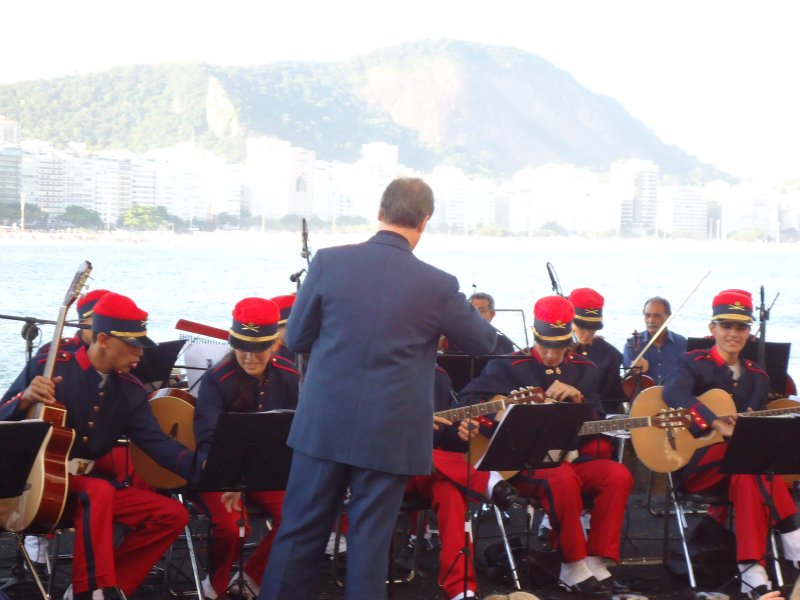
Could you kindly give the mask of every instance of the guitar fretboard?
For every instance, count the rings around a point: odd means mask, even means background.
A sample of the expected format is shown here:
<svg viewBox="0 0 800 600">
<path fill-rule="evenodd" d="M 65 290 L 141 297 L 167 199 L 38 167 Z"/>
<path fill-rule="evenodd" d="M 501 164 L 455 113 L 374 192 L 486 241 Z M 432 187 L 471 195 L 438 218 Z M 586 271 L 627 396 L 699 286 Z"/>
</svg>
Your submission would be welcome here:
<svg viewBox="0 0 800 600">
<path fill-rule="evenodd" d="M 489 401 L 463 407 L 459 408 L 451 409 L 434 413 L 435 416 L 441 417 L 453 422 L 459 421 L 498 412 L 504 409 L 506 404 L 506 399 L 500 399 Z"/>
<path fill-rule="evenodd" d="M 796 413 L 800 413 L 800 405 L 796 407 L 788 407 L 773 409 L 768 409 L 751 412 L 739 413 L 738 416 L 742 417 L 765 416 L 777 416 Z"/>
<path fill-rule="evenodd" d="M 651 417 L 623 418 L 584 422 L 578 434 L 579 436 L 596 434 L 613 431 L 630 429 L 651 426 Z"/>
</svg>

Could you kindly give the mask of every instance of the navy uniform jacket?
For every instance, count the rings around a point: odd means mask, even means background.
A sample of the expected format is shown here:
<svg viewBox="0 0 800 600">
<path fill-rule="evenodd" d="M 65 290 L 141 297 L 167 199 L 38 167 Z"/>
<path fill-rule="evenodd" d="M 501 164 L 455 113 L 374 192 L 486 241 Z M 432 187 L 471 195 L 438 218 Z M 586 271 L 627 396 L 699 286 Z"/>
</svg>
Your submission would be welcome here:
<svg viewBox="0 0 800 600">
<path fill-rule="evenodd" d="M 650 346 L 643 357 L 650 364 L 646 374 L 653 379 L 656 384 L 663 385 L 666 378 L 675 367 L 681 354 L 685 353 L 687 348 L 687 339 L 683 336 L 667 329 L 667 334 L 663 345 L 660 349 L 654 344 Z M 623 363 L 626 368 L 630 366 L 633 361 L 650 340 L 650 332 L 644 331 L 640 336 L 637 346 L 633 337 L 627 339 L 623 352 Z"/>
<path fill-rule="evenodd" d="M 598 392 L 601 402 L 612 406 L 616 403 L 623 402 L 627 400 L 622 389 L 620 370 L 622 362 L 622 353 L 604 339 L 596 336 L 590 345 L 578 345 L 574 352 L 587 358 L 595 364 L 599 371 Z"/>
<path fill-rule="evenodd" d="M 56 386 L 56 399 L 67 407 L 67 426 L 75 430 L 76 436 L 69 458 L 97 459 L 111 451 L 120 437 L 126 436 L 162 466 L 190 480 L 194 453 L 164 435 L 151 411 L 145 389 L 138 379 L 127 373 L 111 373 L 103 385 L 101 376 L 91 364 L 84 346 L 72 353 L 59 350 L 52 376 L 63 376 L 63 380 Z M 0 407 L 0 420 L 18 420 L 26 417 L 26 411 L 17 411 L 19 401 L 13 397 L 26 389 L 33 378 L 42 373 L 47 356 L 39 354 L 33 358 L 7 392 Z"/>
<path fill-rule="evenodd" d="M 696 350 L 679 356 L 677 367 L 666 378 L 663 391 L 663 399 L 670 407 L 690 409 L 701 418 L 690 426 L 691 433 L 696 437 L 707 433 L 712 421 L 717 417 L 712 410 L 698 401 L 696 397 L 713 388 L 720 388 L 731 394 L 735 403 L 737 412 L 744 412 L 751 407 L 754 411 L 762 410 L 766 407 L 770 386 L 769 378 L 766 372 L 751 360 L 739 359 L 742 366 L 740 380 L 734 381 L 732 372 L 714 346 L 709 350 Z"/>
<path fill-rule="evenodd" d="M 472 355 L 488 354 L 495 346 L 495 331 L 466 300 L 456 278 L 415 258 L 405 236 L 382 230 L 365 243 L 318 250 L 294 304 L 286 328 L 286 346 L 295 353 L 310 353 L 308 368 L 289 438 L 289 445 L 311 457 L 400 475 L 427 474 L 431 472 L 434 371 L 437 342 L 442 333 Z"/>
<path fill-rule="evenodd" d="M 260 385 L 257 378 L 247 375 L 247 379 L 251 384 L 253 395 L 257 404 L 249 409 L 237 409 L 233 407 L 237 394 L 236 358 L 229 354 L 203 375 L 198 395 L 196 409 L 194 415 L 194 430 L 198 451 L 203 455 L 207 454 L 220 414 L 228 412 L 260 412 L 278 409 L 295 409 L 297 404 L 299 375 L 291 362 L 279 356 L 273 356 L 267 366 L 265 382 Z"/>
<path fill-rule="evenodd" d="M 471 381 L 461 392 L 459 396 L 461 404 L 473 404 L 487 400 L 497 395 L 506 396 L 516 389 L 529 386 L 541 387 L 545 391 L 557 380 L 577 388 L 584 397 L 584 402 L 592 405 L 597 413 L 602 414 L 602 409 L 597 392 L 598 370 L 594 363 L 584 357 L 571 352 L 566 353 L 561 364 L 555 367 L 549 367 L 543 364 L 541 358 L 534 348 L 529 355 L 521 354 L 515 359 L 497 359 L 489 362 L 480 375 Z"/>
</svg>

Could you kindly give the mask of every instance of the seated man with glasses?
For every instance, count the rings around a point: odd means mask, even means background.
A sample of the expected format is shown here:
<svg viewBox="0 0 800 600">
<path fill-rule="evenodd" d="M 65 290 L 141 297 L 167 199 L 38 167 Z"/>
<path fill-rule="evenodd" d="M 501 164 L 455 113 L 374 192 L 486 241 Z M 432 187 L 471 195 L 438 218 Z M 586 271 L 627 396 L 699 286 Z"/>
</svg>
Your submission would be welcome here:
<svg viewBox="0 0 800 600">
<path fill-rule="evenodd" d="M 716 387 L 731 394 L 737 413 L 762 410 L 766 407 L 770 384 L 767 373 L 755 362 L 739 357 L 748 340 L 753 319 L 752 297 L 740 290 L 725 290 L 715 297 L 712 304 L 712 317 L 709 327 L 716 344 L 708 350 L 697 350 L 680 355 L 676 369 L 664 379 L 663 400 L 673 408 L 688 408 L 694 419 L 689 431 L 696 437 L 706 435 L 713 429 L 728 437 L 732 436 L 737 415 L 716 415 L 709 407 L 698 400 L 698 396 Z M 764 475 L 731 475 L 722 473 L 720 467 L 728 445 L 726 441 L 697 450 L 687 465 L 675 473 L 675 484 L 684 491 L 692 493 L 711 490 L 717 492 L 726 490 L 734 509 L 736 522 L 737 560 L 741 577 L 741 592 L 751 598 L 757 598 L 772 588 L 764 566 L 769 521 L 767 516 L 774 512 L 772 525 L 781 533 L 784 558 L 793 561 L 800 559 L 800 531 L 796 508 L 785 484 L 779 477 L 770 483 Z"/>
</svg>

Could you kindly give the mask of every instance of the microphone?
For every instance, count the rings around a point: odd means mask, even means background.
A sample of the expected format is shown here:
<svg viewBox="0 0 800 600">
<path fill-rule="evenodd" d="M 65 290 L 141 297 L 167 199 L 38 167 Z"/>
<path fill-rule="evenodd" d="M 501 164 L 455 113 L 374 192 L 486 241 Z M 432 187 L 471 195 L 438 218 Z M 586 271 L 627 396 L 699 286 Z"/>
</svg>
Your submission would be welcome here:
<svg viewBox="0 0 800 600">
<path fill-rule="evenodd" d="M 295 283 L 299 280 L 302 275 L 306 271 L 305 268 L 297 272 L 292 274 L 289 278 L 291 282 Z"/>
<path fill-rule="evenodd" d="M 302 245 L 301 258 L 307 259 L 309 258 L 308 243 L 308 235 L 307 222 L 305 218 L 302 218 Z M 291 281 L 296 281 L 295 279 Z"/>
<path fill-rule="evenodd" d="M 557 281 L 553 266 L 550 262 L 547 262 L 546 265 L 551 282 L 552 289 L 558 296 L 564 296 L 561 292 L 559 283 Z"/>
</svg>

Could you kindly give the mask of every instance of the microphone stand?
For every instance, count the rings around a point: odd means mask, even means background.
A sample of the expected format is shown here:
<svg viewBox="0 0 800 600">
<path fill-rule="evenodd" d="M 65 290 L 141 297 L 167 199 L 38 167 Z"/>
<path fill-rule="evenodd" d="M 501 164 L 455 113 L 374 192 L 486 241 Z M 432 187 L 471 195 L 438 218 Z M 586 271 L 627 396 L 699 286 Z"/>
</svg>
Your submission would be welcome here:
<svg viewBox="0 0 800 600">
<path fill-rule="evenodd" d="M 36 339 L 40 336 L 41 332 L 38 325 L 42 324 L 53 325 L 57 325 L 56 321 L 49 320 L 30 317 L 22 317 L 0 314 L 0 319 L 20 321 L 24 322 L 21 332 L 21 337 L 26 341 L 26 357 L 29 361 L 33 352 L 33 345 Z M 91 326 L 79 323 L 65 322 L 64 325 L 81 329 L 90 329 Z"/>
</svg>

